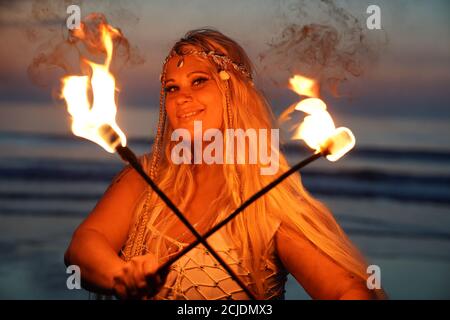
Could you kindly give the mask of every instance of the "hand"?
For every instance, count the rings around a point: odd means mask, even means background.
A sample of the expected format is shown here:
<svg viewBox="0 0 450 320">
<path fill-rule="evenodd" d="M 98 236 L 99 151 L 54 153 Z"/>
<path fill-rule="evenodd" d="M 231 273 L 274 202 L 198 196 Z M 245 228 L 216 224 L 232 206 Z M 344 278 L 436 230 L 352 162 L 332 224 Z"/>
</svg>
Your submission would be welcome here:
<svg viewBox="0 0 450 320">
<path fill-rule="evenodd" d="M 158 266 L 156 257 L 152 254 L 148 254 L 134 257 L 124 264 L 113 279 L 113 289 L 116 296 L 120 299 L 141 299 L 147 297 L 151 297 L 158 293 L 165 281 L 167 274 L 160 275 L 156 273 Z"/>
</svg>

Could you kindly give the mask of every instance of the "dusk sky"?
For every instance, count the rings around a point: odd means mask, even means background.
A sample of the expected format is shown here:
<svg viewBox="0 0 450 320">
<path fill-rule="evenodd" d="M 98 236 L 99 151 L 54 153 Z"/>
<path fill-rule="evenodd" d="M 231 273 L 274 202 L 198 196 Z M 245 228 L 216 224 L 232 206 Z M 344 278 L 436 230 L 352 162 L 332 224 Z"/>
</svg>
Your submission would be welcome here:
<svg viewBox="0 0 450 320">
<path fill-rule="evenodd" d="M 171 45 L 190 29 L 207 26 L 214 27 L 238 41 L 247 50 L 259 71 L 264 68 L 257 57 L 268 50 L 268 43 L 278 40 L 282 31 L 289 24 L 302 25 L 312 23 L 336 26 L 335 15 L 329 11 L 340 7 L 347 15 L 357 18 L 372 52 L 378 58 L 365 64 L 363 76 L 350 78 L 341 87 L 343 97 L 327 100 L 331 108 L 340 114 L 383 115 L 399 117 L 408 116 L 450 118 L 450 20 L 448 14 L 450 7 L 449 1 L 293 1 L 257 0 L 235 1 L 57 1 L 0 1 L 0 35 L 2 42 L 0 53 L 0 108 L 36 108 L 55 104 L 50 87 L 41 88 L 32 83 L 27 73 L 27 67 L 37 54 L 48 49 L 54 41 L 62 40 L 68 4 L 80 3 L 82 17 L 92 12 L 104 13 L 110 24 L 121 29 L 132 45 L 136 46 L 144 63 L 124 67 L 118 75 L 121 91 L 119 96 L 120 108 L 153 108 L 157 107 L 159 88 L 159 75 L 161 64 Z M 296 100 L 296 96 L 287 87 L 288 78 L 275 69 L 270 72 L 259 72 L 258 85 L 269 97 L 276 113 Z M 381 9 L 381 30 L 370 30 L 366 29 L 367 7 L 376 3 Z M 58 78 L 53 74 L 42 76 L 53 84 Z M 274 78 L 279 85 L 271 84 Z"/>
</svg>

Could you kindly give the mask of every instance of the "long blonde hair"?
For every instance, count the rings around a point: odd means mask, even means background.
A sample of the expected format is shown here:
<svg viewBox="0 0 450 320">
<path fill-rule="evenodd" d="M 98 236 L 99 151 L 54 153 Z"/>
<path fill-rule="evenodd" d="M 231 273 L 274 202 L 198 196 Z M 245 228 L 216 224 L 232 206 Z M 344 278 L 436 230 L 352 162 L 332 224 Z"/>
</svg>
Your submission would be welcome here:
<svg viewBox="0 0 450 320">
<path fill-rule="evenodd" d="M 259 275 L 262 267 L 262 258 L 266 253 L 274 221 L 278 221 L 302 235 L 338 264 L 362 280 L 367 279 L 366 262 L 338 224 L 328 209 L 320 202 L 312 197 L 302 185 L 299 173 L 293 175 L 250 206 L 225 227 L 227 235 L 237 244 L 244 261 L 250 261 L 247 267 L 253 271 L 256 294 L 261 297 L 264 293 L 263 280 Z M 169 140 L 173 130 L 167 121 L 164 108 L 164 91 L 161 89 L 160 112 L 160 122 L 152 153 L 143 156 L 143 163 L 147 172 L 152 175 L 160 187 L 182 211 L 193 197 L 196 189 L 194 177 L 193 165 L 174 165 L 170 159 L 170 152 L 174 144 Z M 229 127 L 245 129 L 266 129 L 270 131 L 274 126 L 274 119 L 267 101 L 250 80 L 237 70 L 231 68 L 226 71 L 232 74 L 226 87 L 216 71 L 214 78 L 223 94 L 225 106 L 227 93 L 230 104 L 223 108 L 224 130 Z M 277 177 L 260 174 L 260 164 L 254 165 L 223 165 L 223 171 L 226 187 L 221 195 L 211 205 L 217 214 L 215 222 L 221 221 L 245 200 Z M 207 52 L 212 51 L 225 55 L 237 64 L 242 65 L 251 73 L 253 69 L 251 62 L 244 50 L 233 40 L 217 31 L 209 29 L 197 29 L 189 32 L 173 46 L 172 52 L 183 54 L 183 48 L 188 47 Z M 154 193 L 150 191 L 145 209 L 151 214 L 146 218 L 136 218 L 134 233 L 141 234 L 128 242 L 128 247 L 132 247 L 137 238 L 143 239 L 145 232 L 142 225 L 153 224 L 163 232 L 169 229 L 177 220 L 173 214 L 168 214 L 163 203 Z M 283 154 L 279 152 L 279 169 L 277 175 L 288 170 L 289 166 Z M 139 246 L 134 254 L 141 254 Z M 163 254 L 156 249 L 157 256 Z M 211 60 L 211 67 L 216 67 Z"/>
</svg>

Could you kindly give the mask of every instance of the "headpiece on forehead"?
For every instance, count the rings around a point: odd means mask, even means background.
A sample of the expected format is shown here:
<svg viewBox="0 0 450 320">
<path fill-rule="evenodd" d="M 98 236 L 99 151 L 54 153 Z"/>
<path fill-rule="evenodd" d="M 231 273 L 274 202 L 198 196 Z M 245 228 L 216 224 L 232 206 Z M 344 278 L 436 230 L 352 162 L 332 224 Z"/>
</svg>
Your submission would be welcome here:
<svg viewBox="0 0 450 320">
<path fill-rule="evenodd" d="M 226 76 L 226 71 L 232 68 L 241 74 L 251 82 L 253 82 L 252 76 L 250 72 L 243 64 L 239 64 L 234 62 L 227 56 L 223 54 L 218 53 L 214 51 L 205 51 L 192 49 L 187 51 L 180 54 L 174 50 L 171 51 L 169 55 L 165 59 L 163 67 L 163 71 L 160 76 L 160 82 L 164 81 L 166 64 L 171 58 L 175 57 L 179 57 L 179 60 L 177 64 L 178 67 L 182 67 L 184 62 L 184 56 L 198 56 L 202 58 L 212 60 L 219 68 L 219 73 L 222 80 L 228 80 L 230 75 Z"/>
</svg>

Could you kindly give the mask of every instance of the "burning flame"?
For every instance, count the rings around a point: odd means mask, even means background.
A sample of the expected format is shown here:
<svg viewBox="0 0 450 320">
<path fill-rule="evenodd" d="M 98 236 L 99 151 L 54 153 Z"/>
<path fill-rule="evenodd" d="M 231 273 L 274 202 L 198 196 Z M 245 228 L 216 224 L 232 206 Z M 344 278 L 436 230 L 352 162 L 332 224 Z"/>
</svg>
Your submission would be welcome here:
<svg viewBox="0 0 450 320">
<path fill-rule="evenodd" d="M 336 161 L 354 147 L 355 143 L 355 138 L 350 129 L 342 127 L 336 128 L 333 120 L 330 114 L 328 113 L 326 104 L 318 97 L 318 86 L 316 81 L 299 75 L 296 75 L 290 79 L 290 84 L 293 90 L 300 95 L 310 97 L 303 100 L 296 104 L 295 109 L 308 114 L 303 121 L 298 127 L 294 135 L 293 139 L 299 139 L 304 140 L 307 145 L 318 152 L 327 152 L 326 158 L 331 161 Z"/>
<path fill-rule="evenodd" d="M 319 89 L 317 82 L 315 80 L 299 75 L 294 75 L 289 81 L 291 87 L 297 94 L 310 97 L 318 97 L 319 95 L 318 89 Z"/>
<path fill-rule="evenodd" d="M 75 135 L 81 137 L 88 139 L 98 144 L 107 151 L 113 153 L 118 145 L 126 146 L 126 137 L 115 121 L 117 109 L 115 102 L 115 78 L 109 71 L 110 64 L 112 59 L 113 49 L 112 37 L 120 32 L 107 24 L 101 24 L 100 29 L 101 39 L 103 46 L 106 51 L 106 58 L 104 64 L 98 64 L 86 59 L 83 60 L 90 66 L 92 73 L 91 77 L 87 76 L 67 76 L 62 79 L 62 92 L 61 97 L 65 99 L 67 105 L 68 111 L 72 117 L 72 130 Z M 83 40 L 85 35 L 82 28 L 76 30 L 76 36 Z M 88 97 L 88 90 L 92 88 L 93 102 L 91 107 Z"/>
</svg>

